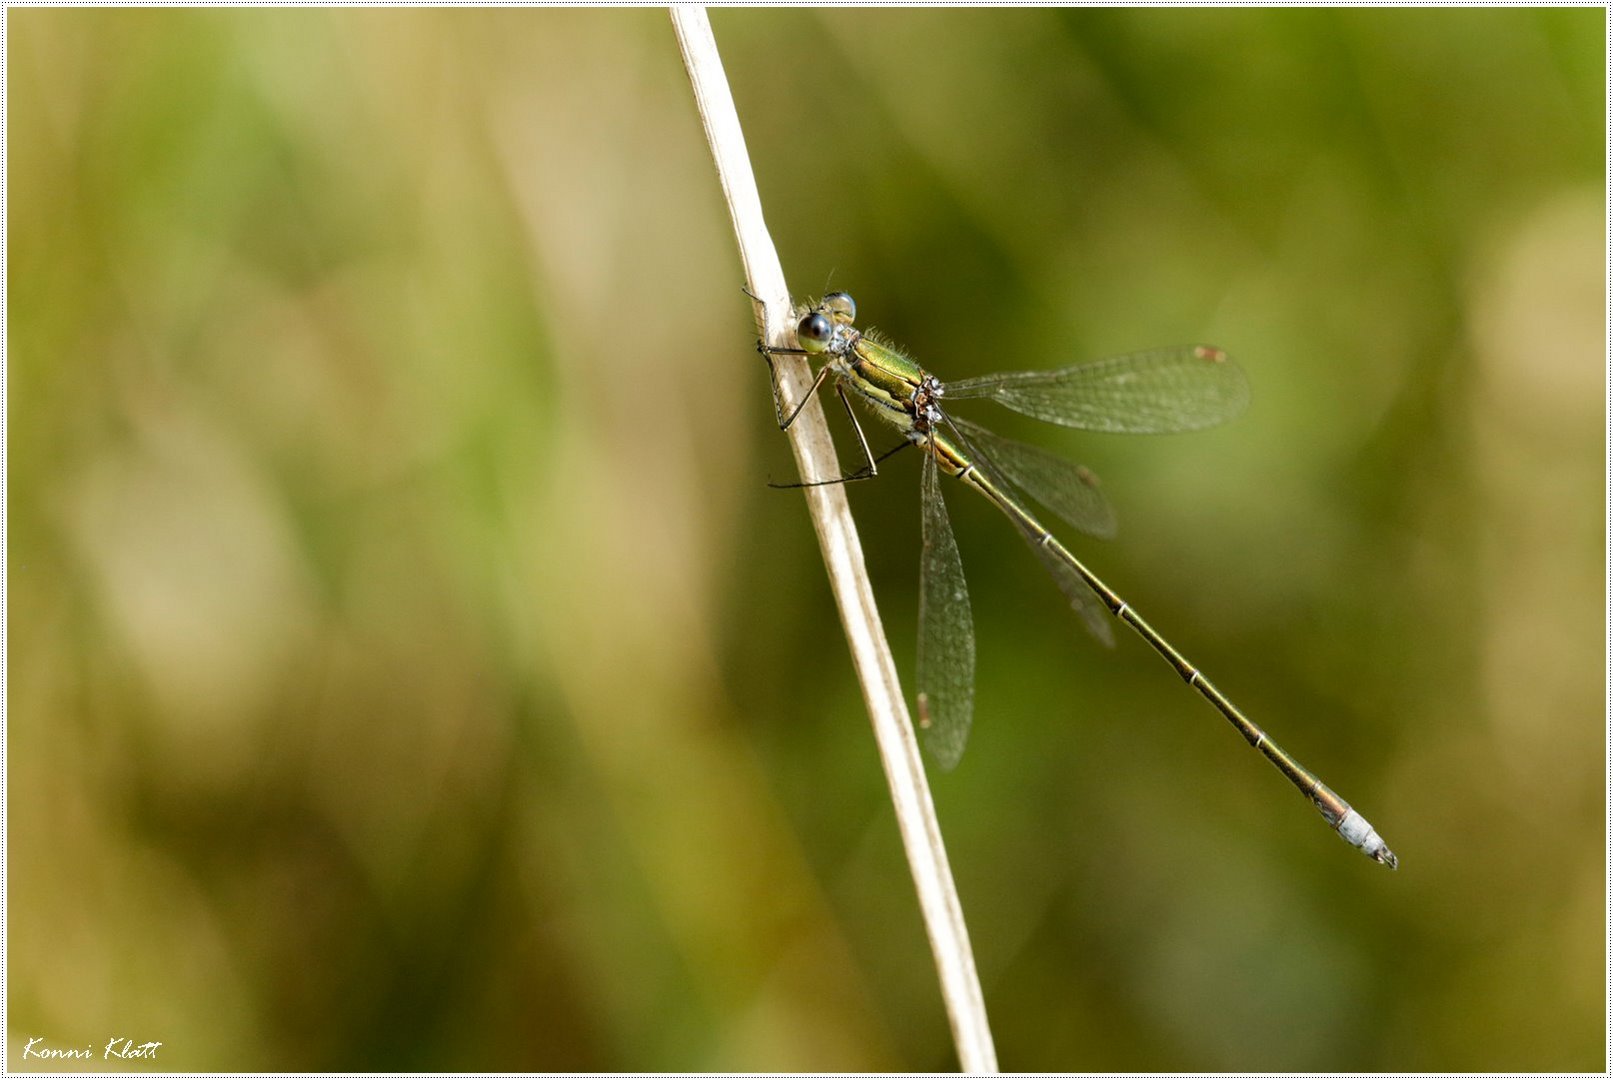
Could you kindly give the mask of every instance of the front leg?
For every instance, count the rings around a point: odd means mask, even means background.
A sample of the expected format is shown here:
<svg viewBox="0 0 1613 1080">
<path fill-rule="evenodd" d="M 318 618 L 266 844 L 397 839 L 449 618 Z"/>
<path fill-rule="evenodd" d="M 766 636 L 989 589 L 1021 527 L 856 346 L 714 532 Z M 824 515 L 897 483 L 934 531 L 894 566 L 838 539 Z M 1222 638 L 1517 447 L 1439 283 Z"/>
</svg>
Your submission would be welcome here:
<svg viewBox="0 0 1613 1080">
<path fill-rule="evenodd" d="M 776 419 L 780 430 L 785 431 L 793 424 L 806 404 L 820 388 L 832 370 L 827 364 L 819 370 L 811 386 L 787 417 L 784 415 L 782 395 L 780 391 L 776 368 L 772 358 L 773 353 L 783 353 L 797 355 L 808 355 L 805 350 L 777 348 L 770 347 L 758 340 L 757 351 L 762 354 L 768 365 L 771 388 Z"/>
</svg>

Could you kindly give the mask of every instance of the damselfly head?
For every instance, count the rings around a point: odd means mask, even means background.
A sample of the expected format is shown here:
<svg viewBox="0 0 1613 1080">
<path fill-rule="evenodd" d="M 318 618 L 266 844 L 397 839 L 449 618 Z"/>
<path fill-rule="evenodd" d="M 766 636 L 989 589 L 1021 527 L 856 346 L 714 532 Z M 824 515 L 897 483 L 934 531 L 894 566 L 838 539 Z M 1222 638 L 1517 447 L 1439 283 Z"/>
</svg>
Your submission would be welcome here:
<svg viewBox="0 0 1613 1080">
<path fill-rule="evenodd" d="M 801 349 L 812 354 L 820 354 L 830 350 L 838 333 L 844 330 L 854 336 L 854 332 L 847 330 L 855 320 L 856 308 L 855 302 L 847 293 L 838 292 L 825 295 L 815 308 L 802 317 L 797 327 L 797 336 Z"/>
</svg>

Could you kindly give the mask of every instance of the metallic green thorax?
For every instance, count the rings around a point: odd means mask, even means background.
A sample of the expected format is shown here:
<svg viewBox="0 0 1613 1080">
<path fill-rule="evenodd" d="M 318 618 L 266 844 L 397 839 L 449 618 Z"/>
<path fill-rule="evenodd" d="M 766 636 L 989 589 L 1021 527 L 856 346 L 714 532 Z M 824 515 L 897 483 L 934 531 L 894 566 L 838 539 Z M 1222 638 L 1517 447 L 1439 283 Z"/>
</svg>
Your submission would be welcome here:
<svg viewBox="0 0 1613 1080">
<path fill-rule="evenodd" d="M 933 454 L 943 471 L 966 480 L 1012 516 L 1020 518 L 1041 534 L 1047 533 L 1012 495 L 974 467 L 970 454 L 948 430 L 940 406 L 944 393 L 944 385 L 899 350 L 869 335 L 853 331 L 844 354 L 835 357 L 830 363 L 843 385 L 873 406 L 877 415 L 905 433 L 910 441 Z"/>
<path fill-rule="evenodd" d="M 844 351 L 834 357 L 831 363 L 843 384 L 872 406 L 879 417 L 914 437 L 917 404 L 927 380 L 938 388 L 939 384 L 910 359 L 893 347 L 853 330 L 846 338 Z"/>
</svg>

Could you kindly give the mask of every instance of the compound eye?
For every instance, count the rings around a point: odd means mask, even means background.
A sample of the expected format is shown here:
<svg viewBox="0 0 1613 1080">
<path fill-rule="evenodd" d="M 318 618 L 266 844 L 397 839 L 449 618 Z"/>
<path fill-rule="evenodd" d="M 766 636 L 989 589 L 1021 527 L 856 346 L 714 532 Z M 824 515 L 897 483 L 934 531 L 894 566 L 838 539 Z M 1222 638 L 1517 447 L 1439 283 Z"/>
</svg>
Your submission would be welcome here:
<svg viewBox="0 0 1613 1080">
<path fill-rule="evenodd" d="M 820 305 L 820 310 L 826 312 L 835 322 L 849 324 L 855 321 L 856 313 L 856 307 L 855 302 L 849 294 L 842 292 L 827 294 Z"/>
<path fill-rule="evenodd" d="M 820 353 L 826 350 L 833 336 L 833 326 L 829 318 L 820 312 L 814 311 L 801 319 L 797 329 L 797 338 L 802 349 L 809 353 Z"/>
</svg>

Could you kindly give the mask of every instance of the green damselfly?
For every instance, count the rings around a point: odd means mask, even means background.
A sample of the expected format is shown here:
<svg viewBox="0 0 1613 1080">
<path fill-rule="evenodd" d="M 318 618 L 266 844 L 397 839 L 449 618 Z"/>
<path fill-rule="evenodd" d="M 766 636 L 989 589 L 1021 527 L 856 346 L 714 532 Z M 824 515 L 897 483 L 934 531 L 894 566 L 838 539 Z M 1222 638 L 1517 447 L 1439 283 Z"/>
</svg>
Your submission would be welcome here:
<svg viewBox="0 0 1613 1080">
<path fill-rule="evenodd" d="M 759 348 L 771 366 L 774 352 L 798 353 L 824 360 L 808 393 L 786 417 L 774 377 L 774 400 L 780 429 L 788 429 L 813 395 L 831 378 L 859 439 L 864 465 L 846 476 L 793 486 L 840 483 L 875 477 L 879 459 L 874 458 L 847 396 L 848 389 L 905 436 L 906 443 L 922 449 L 922 552 L 917 674 L 917 710 L 926 745 L 944 769 L 960 760 L 973 718 L 975 644 L 966 584 L 938 478 L 944 471 L 986 497 L 1013 522 L 1095 637 L 1112 645 L 1111 615 L 1133 628 L 1194 689 L 1213 706 L 1303 794 L 1342 838 L 1377 861 L 1395 869 L 1398 859 L 1366 820 L 1255 725 L 1192 664 L 1046 529 L 1017 494 L 1021 490 L 1081 531 L 1103 537 L 1114 535 L 1113 515 L 1093 476 L 1080 466 L 1038 448 L 1005 439 L 944 410 L 942 400 L 987 399 L 1034 418 L 1069 427 L 1108 432 L 1155 433 L 1197 430 L 1231 419 L 1248 404 L 1248 384 L 1242 372 L 1219 348 L 1199 345 L 1150 350 L 1047 371 L 1000 374 L 943 383 L 877 334 L 855 329 L 856 306 L 850 295 L 837 291 L 800 313 L 795 329 L 800 349 Z"/>
</svg>

